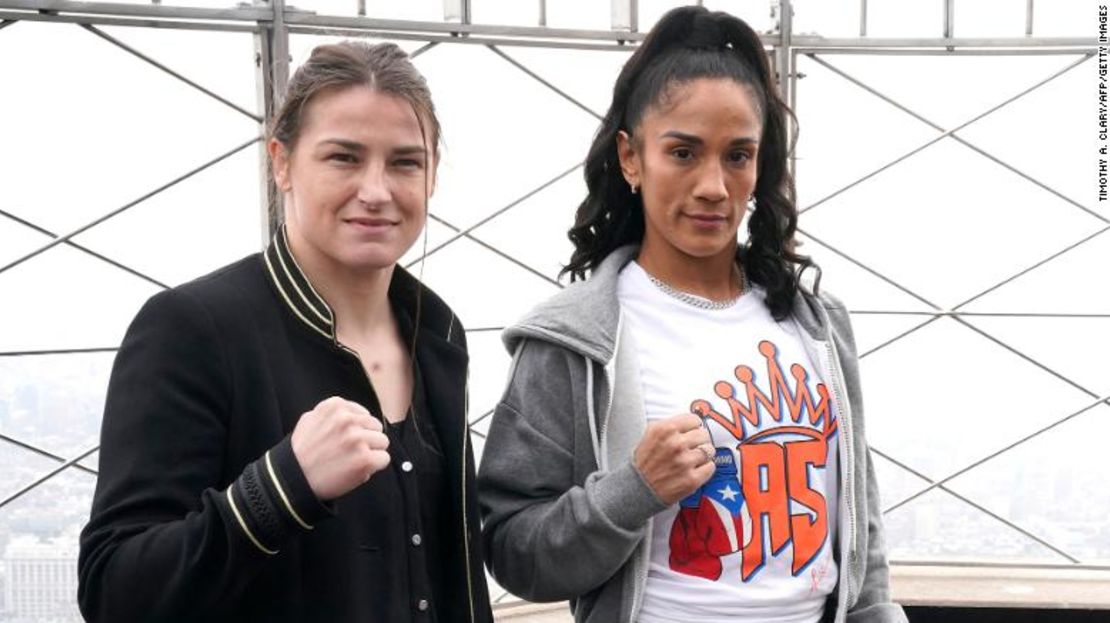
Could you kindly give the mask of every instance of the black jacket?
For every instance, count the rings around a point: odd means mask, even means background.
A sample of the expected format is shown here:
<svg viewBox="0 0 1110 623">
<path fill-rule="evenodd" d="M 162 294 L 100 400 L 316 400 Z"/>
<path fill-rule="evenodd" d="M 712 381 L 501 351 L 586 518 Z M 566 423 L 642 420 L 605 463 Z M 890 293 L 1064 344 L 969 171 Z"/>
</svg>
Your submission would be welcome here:
<svg viewBox="0 0 1110 623">
<path fill-rule="evenodd" d="M 336 525 L 331 509 L 316 501 L 292 452 L 289 437 L 300 415 L 331 394 L 376 407 L 371 386 L 357 359 L 344 352 L 334 338 L 332 313 L 296 266 L 280 233 L 265 253 L 251 256 L 191 283 L 154 295 L 136 316 L 120 348 L 111 375 L 101 435 L 100 471 L 90 521 L 82 532 L 79 562 L 79 604 L 88 622 L 169 621 L 351 621 L 364 609 L 366 592 L 375 590 L 375 574 L 391 572 L 366 564 L 365 550 Z M 447 305 L 398 266 L 388 293 L 393 304 L 413 310 L 420 296 L 417 351 L 430 417 L 441 441 L 450 495 L 438 503 L 456 528 L 456 538 L 444 544 L 444 560 L 427 562 L 450 566 L 450 587 L 436 598 L 447 603 L 453 620 L 480 623 L 492 620 L 480 551 L 473 462 L 466 419 L 467 354 L 464 331 Z"/>
</svg>

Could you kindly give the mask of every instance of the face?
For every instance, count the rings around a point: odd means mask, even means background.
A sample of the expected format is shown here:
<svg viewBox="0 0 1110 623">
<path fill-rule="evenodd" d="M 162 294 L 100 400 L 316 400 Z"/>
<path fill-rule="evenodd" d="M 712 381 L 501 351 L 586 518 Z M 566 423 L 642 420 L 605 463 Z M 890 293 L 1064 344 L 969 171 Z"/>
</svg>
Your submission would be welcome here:
<svg viewBox="0 0 1110 623">
<path fill-rule="evenodd" d="M 757 179 L 757 160 L 761 128 L 761 117 L 748 88 L 728 79 L 698 79 L 671 89 L 664 101 L 648 108 L 632 137 L 622 132 L 618 137 L 618 149 L 623 175 L 641 193 L 645 219 L 645 233 L 641 254 L 660 262 L 681 261 L 686 258 L 733 257 L 737 244 L 737 232 Z"/>
<path fill-rule="evenodd" d="M 287 229 L 291 245 L 299 260 L 317 270 L 358 273 L 391 268 L 416 240 L 426 221 L 426 200 L 434 184 L 434 146 L 423 141 L 416 113 L 408 101 L 359 86 L 317 94 L 304 109 L 300 134 L 291 149 L 273 139 L 269 144 L 276 184 L 284 194 Z"/>
</svg>

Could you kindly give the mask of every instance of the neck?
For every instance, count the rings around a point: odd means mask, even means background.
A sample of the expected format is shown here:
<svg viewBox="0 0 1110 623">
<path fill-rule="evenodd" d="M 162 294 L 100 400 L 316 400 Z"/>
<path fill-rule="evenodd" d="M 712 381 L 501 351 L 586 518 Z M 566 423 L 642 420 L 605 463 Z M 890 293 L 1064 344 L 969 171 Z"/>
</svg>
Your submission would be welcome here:
<svg viewBox="0 0 1110 623">
<path fill-rule="evenodd" d="M 741 292 L 742 284 L 738 278 L 735 244 L 727 251 L 708 257 L 696 257 L 685 254 L 669 246 L 666 250 L 660 249 L 660 245 L 649 245 L 646 240 L 635 261 L 649 274 L 678 290 L 716 301 L 722 301 L 736 298 Z"/>
<path fill-rule="evenodd" d="M 289 231 L 289 246 L 299 266 L 313 286 L 332 310 L 336 324 L 335 331 L 341 343 L 357 343 L 364 337 L 392 324 L 392 311 L 388 299 L 388 293 L 395 266 L 379 269 L 354 271 L 321 254 L 310 252 L 299 236 Z"/>
</svg>

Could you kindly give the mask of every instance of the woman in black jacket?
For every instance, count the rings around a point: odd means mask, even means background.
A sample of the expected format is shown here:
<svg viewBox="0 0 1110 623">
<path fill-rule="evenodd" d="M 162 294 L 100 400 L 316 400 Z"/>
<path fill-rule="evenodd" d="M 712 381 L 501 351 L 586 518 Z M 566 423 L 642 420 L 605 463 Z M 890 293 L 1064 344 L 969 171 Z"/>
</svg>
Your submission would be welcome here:
<svg viewBox="0 0 1110 623">
<path fill-rule="evenodd" d="M 119 350 L 109 386 L 102 431 L 100 473 L 90 519 L 81 538 L 79 602 L 88 621 L 371 621 L 492 621 L 479 551 L 472 459 L 465 416 L 467 355 L 464 330 L 446 304 L 396 264 L 423 230 L 438 156 L 439 126 L 425 81 L 397 46 L 346 42 L 318 47 L 291 79 L 284 105 L 272 123 L 268 146 L 275 181 L 284 196 L 286 221 L 265 250 L 190 283 L 153 296 L 136 316 Z"/>
</svg>

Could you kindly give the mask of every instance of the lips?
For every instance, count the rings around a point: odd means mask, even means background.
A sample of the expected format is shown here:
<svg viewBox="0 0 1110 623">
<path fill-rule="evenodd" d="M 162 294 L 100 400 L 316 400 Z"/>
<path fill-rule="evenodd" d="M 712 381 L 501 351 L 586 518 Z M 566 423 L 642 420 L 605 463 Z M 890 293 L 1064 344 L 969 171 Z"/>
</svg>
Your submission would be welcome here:
<svg viewBox="0 0 1110 623">
<path fill-rule="evenodd" d="M 685 216 L 697 222 L 707 224 L 717 224 L 726 222 L 728 218 L 724 215 L 705 213 L 707 214 L 698 213 L 694 214 L 686 214 Z"/>
<path fill-rule="evenodd" d="M 359 226 L 376 228 L 392 226 L 399 223 L 386 218 L 376 217 L 357 217 L 344 219 L 348 223 Z"/>
</svg>

